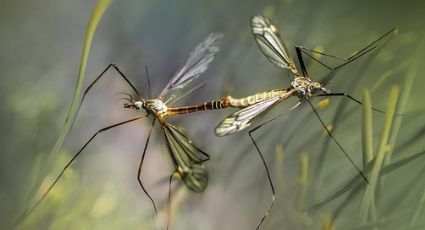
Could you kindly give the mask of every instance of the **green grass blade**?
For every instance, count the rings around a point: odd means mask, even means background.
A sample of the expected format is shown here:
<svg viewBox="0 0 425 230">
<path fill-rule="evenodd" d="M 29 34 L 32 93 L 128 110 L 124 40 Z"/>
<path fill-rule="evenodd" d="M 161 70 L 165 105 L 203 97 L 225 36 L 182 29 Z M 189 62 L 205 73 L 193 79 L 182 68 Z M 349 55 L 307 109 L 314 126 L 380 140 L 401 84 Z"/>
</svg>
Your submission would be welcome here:
<svg viewBox="0 0 425 230">
<path fill-rule="evenodd" d="M 396 109 L 396 114 L 403 114 L 409 97 L 410 96 L 412 87 L 418 71 L 420 65 L 420 61 L 423 60 L 422 55 L 423 57 L 425 46 L 425 39 L 422 39 L 419 44 L 415 54 L 412 59 L 412 63 L 408 71 L 407 75 L 403 84 L 402 90 L 400 96 L 399 102 Z M 403 117 L 402 115 L 397 115 L 394 119 L 393 129 L 391 133 L 389 145 L 395 146 L 397 137 L 400 129 L 401 124 Z M 385 163 L 388 164 L 391 160 L 394 147 L 393 149 L 392 147 L 386 158 Z"/>
<path fill-rule="evenodd" d="M 93 11 L 90 19 L 88 25 L 85 36 L 80 65 L 79 72 L 76 85 L 72 102 L 68 112 L 66 120 L 58 137 L 42 168 L 42 172 L 40 173 L 29 194 L 26 204 L 26 208 L 22 215 L 18 219 L 18 229 L 19 227 L 19 222 L 22 222 L 28 214 L 27 212 L 33 204 L 35 199 L 35 195 L 39 189 L 42 182 L 47 174 L 48 174 L 52 167 L 52 163 L 58 154 L 62 146 L 64 141 L 74 122 L 77 114 L 79 105 L 81 98 L 81 93 L 82 89 L 91 45 L 95 31 L 100 20 L 112 2 L 114 0 L 98 0 L 98 1 Z"/>
<path fill-rule="evenodd" d="M 420 214 L 421 213 L 425 203 L 425 189 L 418 204 L 418 206 L 413 216 L 412 217 L 410 224 L 410 226 L 414 226 L 419 218 Z"/>
<path fill-rule="evenodd" d="M 363 98 L 362 131 L 362 141 L 363 163 L 364 168 L 373 158 L 373 141 L 372 118 L 372 110 L 370 92 L 366 89 L 364 91 Z M 374 196 L 372 196 L 370 207 L 370 214 L 372 221 L 376 221 L 376 208 Z"/>
<path fill-rule="evenodd" d="M 373 156 L 372 152 L 373 150 L 373 140 L 372 135 L 373 137 L 372 122 L 372 114 L 371 99 L 369 91 L 366 89 L 364 92 L 363 97 L 363 101 L 362 132 L 362 139 L 363 161 L 363 167 L 364 167 L 372 160 Z"/>
<path fill-rule="evenodd" d="M 363 179 L 360 175 L 356 175 L 337 191 L 330 196 L 319 203 L 318 203 L 313 207 L 319 207 L 341 196 L 350 190 L 357 189 L 361 186 L 366 185 Z M 384 176 L 391 173 L 400 168 L 408 164 L 425 155 L 425 149 L 418 152 L 410 155 L 410 156 L 397 160 L 381 169 L 380 176 Z M 367 175 L 371 172 L 372 168 L 375 163 L 376 159 L 375 158 L 367 164 L 362 171 Z"/>
<path fill-rule="evenodd" d="M 380 143 L 377 155 L 371 173 L 369 181 L 370 182 L 366 189 L 360 205 L 359 223 L 366 223 L 367 219 L 369 215 L 370 206 L 373 201 L 376 189 L 381 168 L 384 160 L 388 142 L 392 126 L 399 93 L 399 89 L 397 86 L 393 86 L 390 93 L 386 115 L 384 127 L 382 131 Z"/>
</svg>

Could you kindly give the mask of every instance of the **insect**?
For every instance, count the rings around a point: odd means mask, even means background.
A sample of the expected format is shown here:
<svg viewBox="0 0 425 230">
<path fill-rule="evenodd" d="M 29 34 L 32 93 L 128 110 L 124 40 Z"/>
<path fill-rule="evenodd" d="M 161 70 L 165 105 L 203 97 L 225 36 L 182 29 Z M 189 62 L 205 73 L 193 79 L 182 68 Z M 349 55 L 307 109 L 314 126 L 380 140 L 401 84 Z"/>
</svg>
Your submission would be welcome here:
<svg viewBox="0 0 425 230">
<path fill-rule="evenodd" d="M 261 15 L 251 18 L 251 26 L 253 35 L 258 46 L 261 51 L 271 63 L 280 68 L 289 70 L 292 74 L 292 81 L 289 88 L 276 89 L 264 92 L 243 98 L 230 100 L 230 105 L 238 106 L 243 108 L 224 119 L 215 129 L 215 134 L 219 136 L 223 136 L 235 133 L 245 129 L 250 126 L 253 121 L 266 113 L 275 106 L 291 97 L 296 97 L 300 100 L 289 110 L 293 110 L 305 102 L 307 102 L 331 139 L 335 142 L 338 147 L 366 182 L 367 178 L 336 139 L 323 121 L 314 107 L 310 99 L 316 97 L 343 96 L 359 104 L 363 104 L 360 101 L 345 93 L 333 93 L 324 86 L 335 76 L 337 70 L 381 45 L 384 39 L 395 33 L 396 29 L 391 30 L 364 48 L 347 58 L 344 58 L 319 52 L 300 46 L 295 47 L 297 58 L 301 67 L 299 71 L 291 57 L 288 53 L 288 50 L 283 42 L 277 29 L 269 19 Z M 303 53 L 312 58 L 330 71 L 322 82 L 317 82 L 310 79 L 306 69 L 302 55 Z M 256 149 L 260 156 L 267 173 L 268 180 L 272 191 L 272 200 L 270 205 L 258 225 L 257 230 L 269 214 L 273 206 L 275 198 L 275 192 L 268 168 L 263 156 L 257 144 L 252 135 L 252 133 L 268 123 L 282 116 L 287 113 L 282 113 L 259 125 L 249 131 L 249 135 Z M 333 68 L 320 61 L 312 55 L 314 53 L 342 60 L 343 63 Z M 375 111 L 384 112 L 382 111 L 374 108 Z"/>
<path fill-rule="evenodd" d="M 90 138 L 64 167 L 60 173 L 31 209 L 25 215 L 29 215 L 40 203 L 44 199 L 70 166 L 82 152 L 99 134 L 125 124 L 143 119 L 149 117 L 153 117 L 139 165 L 137 177 L 139 185 L 150 200 L 153 206 L 155 213 L 157 213 L 157 208 L 155 203 L 143 184 L 141 178 L 141 171 L 154 125 L 157 120 L 160 125 L 168 151 L 173 163 L 175 170 L 171 175 L 169 179 L 171 191 L 171 181 L 175 175 L 180 176 L 187 188 L 195 192 L 199 193 L 204 191 L 208 183 L 208 174 L 204 162 L 210 159 L 209 155 L 192 143 L 192 141 L 185 132 L 166 121 L 165 117 L 170 116 L 189 113 L 186 107 L 181 107 L 173 108 L 169 106 L 196 89 L 196 87 L 179 98 L 174 100 L 174 95 L 170 96 L 167 100 L 164 100 L 171 90 L 182 89 L 206 70 L 214 58 L 215 54 L 219 51 L 219 42 L 223 35 L 218 33 L 212 33 L 191 52 L 186 62 L 173 76 L 165 87 L 155 99 L 149 95 L 150 99 L 141 96 L 136 88 L 115 64 L 108 65 L 96 79 L 88 86 L 83 95 L 80 106 L 88 92 L 109 69 L 114 68 L 138 96 L 135 100 L 130 94 L 124 93 L 129 97 L 123 98 L 126 102 L 123 107 L 139 110 L 145 113 L 141 116 L 117 123 L 103 128 L 94 133 Z M 149 93 L 150 94 L 150 82 L 148 76 Z M 168 200 L 168 207 L 171 197 L 169 193 Z"/>
</svg>

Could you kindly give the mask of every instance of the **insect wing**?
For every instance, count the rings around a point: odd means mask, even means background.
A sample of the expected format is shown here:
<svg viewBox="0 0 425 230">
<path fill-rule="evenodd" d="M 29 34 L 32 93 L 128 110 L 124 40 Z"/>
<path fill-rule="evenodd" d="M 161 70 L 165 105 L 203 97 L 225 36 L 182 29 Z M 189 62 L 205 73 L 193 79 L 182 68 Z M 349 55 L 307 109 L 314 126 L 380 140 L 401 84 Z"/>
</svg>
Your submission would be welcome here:
<svg viewBox="0 0 425 230">
<path fill-rule="evenodd" d="M 178 172 L 186 186 L 191 190 L 198 193 L 204 191 L 208 183 L 208 175 L 207 171 L 203 162 L 207 160 L 205 157 L 210 157 L 204 152 L 196 147 L 185 133 L 172 125 L 168 124 L 166 126 L 162 126 L 168 149 L 171 154 L 174 163 L 176 167 Z"/>
<path fill-rule="evenodd" d="M 160 99 L 163 98 L 168 91 L 174 89 L 180 89 L 187 85 L 191 81 L 196 78 L 208 68 L 208 66 L 214 58 L 214 56 L 219 50 L 219 41 L 223 36 L 223 34 L 217 33 L 212 33 L 192 51 L 187 60 L 185 64 L 180 70 L 176 72 L 170 81 L 166 86 L 161 92 L 159 96 Z"/>
<path fill-rule="evenodd" d="M 279 33 L 276 28 L 269 19 L 261 15 L 257 15 L 259 16 L 254 16 L 251 20 L 251 28 L 254 35 L 255 40 L 258 46 L 264 55 L 274 64 L 279 67 L 291 70 L 295 75 L 299 75 L 294 63 L 288 54 L 287 48 L 282 41 Z"/>
<path fill-rule="evenodd" d="M 250 126 L 252 120 L 266 112 L 269 109 L 275 104 L 280 101 L 280 97 L 277 96 L 257 103 L 242 109 L 234 113 L 221 122 L 215 129 L 215 134 L 218 136 L 223 136 L 235 133 L 240 131 Z"/>
</svg>

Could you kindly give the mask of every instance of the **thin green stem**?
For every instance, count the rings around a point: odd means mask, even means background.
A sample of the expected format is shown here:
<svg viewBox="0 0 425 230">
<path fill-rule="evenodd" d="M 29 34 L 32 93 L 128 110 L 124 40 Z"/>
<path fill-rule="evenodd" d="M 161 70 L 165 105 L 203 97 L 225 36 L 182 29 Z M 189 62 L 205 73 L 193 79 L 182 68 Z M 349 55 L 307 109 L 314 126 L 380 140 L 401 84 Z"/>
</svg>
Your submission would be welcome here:
<svg viewBox="0 0 425 230">
<path fill-rule="evenodd" d="M 43 165 L 42 170 L 32 188 L 27 199 L 25 211 L 23 213 L 18 219 L 16 228 L 20 228 L 20 225 L 28 214 L 29 207 L 31 207 L 37 193 L 40 188 L 42 182 L 51 169 L 67 135 L 73 125 L 78 111 L 78 107 L 81 99 L 81 94 L 90 50 L 93 37 L 100 20 L 113 1 L 114 0 L 98 0 L 90 18 L 86 32 L 84 42 L 78 76 L 74 93 L 73 99 L 68 112 L 67 117 L 60 133 L 52 149 Z"/>
<path fill-rule="evenodd" d="M 392 126 L 396 107 L 398 99 L 399 93 L 399 87 L 393 86 L 391 90 L 388 102 L 384 127 L 382 131 L 378 152 L 371 173 L 369 181 L 370 182 L 366 189 L 363 197 L 361 203 L 360 208 L 359 223 L 366 223 L 369 213 L 370 207 L 374 198 L 379 176 L 380 171 L 387 151 L 387 147 Z"/>
</svg>

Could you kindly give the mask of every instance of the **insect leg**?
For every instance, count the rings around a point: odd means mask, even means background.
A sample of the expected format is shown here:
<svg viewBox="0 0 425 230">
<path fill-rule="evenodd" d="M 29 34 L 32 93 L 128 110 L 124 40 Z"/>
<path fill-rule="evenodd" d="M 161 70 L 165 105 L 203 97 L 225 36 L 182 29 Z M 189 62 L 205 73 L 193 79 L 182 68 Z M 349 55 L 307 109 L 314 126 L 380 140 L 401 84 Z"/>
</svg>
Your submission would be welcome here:
<svg viewBox="0 0 425 230">
<path fill-rule="evenodd" d="M 305 65 L 302 55 L 301 51 L 302 52 L 299 46 L 297 46 L 295 47 L 296 51 L 297 57 L 301 67 L 302 74 L 304 77 L 308 77 L 307 69 L 306 69 Z"/>
<path fill-rule="evenodd" d="M 303 60 L 302 57 L 302 53 L 303 53 L 321 65 L 331 71 L 335 69 L 335 68 L 332 67 L 319 60 L 318 58 L 314 57 L 311 53 L 319 54 L 325 56 L 334 58 L 340 60 L 345 61 L 345 62 L 349 60 L 346 58 L 341 57 L 333 55 L 328 54 L 310 49 L 302 46 L 296 46 L 295 48 L 297 52 L 297 55 L 299 60 Z"/>
<path fill-rule="evenodd" d="M 348 99 L 353 100 L 351 101 L 355 102 L 360 105 L 364 105 L 363 104 L 360 100 L 356 99 L 350 95 L 346 93 L 328 93 L 324 94 L 318 94 L 313 96 L 343 96 Z M 372 111 L 373 110 L 380 113 L 385 113 L 384 111 L 376 108 L 372 107 Z"/>
<path fill-rule="evenodd" d="M 258 126 L 254 129 L 249 131 L 249 135 L 259 155 L 266 170 L 267 176 L 272 192 L 272 199 L 271 203 L 269 207 L 261 219 L 259 223 L 256 228 L 258 230 L 264 221 L 270 213 L 272 208 L 274 204 L 275 198 L 275 191 L 274 187 L 270 174 L 269 169 L 265 160 L 259 148 L 252 135 L 252 131 L 253 132 L 262 126 Z"/>
<path fill-rule="evenodd" d="M 77 114 L 87 94 L 92 88 L 104 75 L 110 68 L 114 68 L 119 74 L 119 76 L 123 78 L 130 87 L 135 91 L 139 98 L 141 96 L 135 87 L 130 81 L 114 63 L 110 63 L 112 64 L 109 64 L 93 82 L 86 88 L 84 92 L 77 110 Z"/>
<path fill-rule="evenodd" d="M 286 114 L 286 112 L 285 112 L 278 115 L 277 115 L 263 123 L 255 127 L 249 131 L 249 134 L 250 138 L 254 145 L 259 155 L 266 170 L 267 176 L 272 192 L 272 201 L 269 207 L 263 216 L 261 220 L 256 229 L 258 230 L 259 229 L 261 225 L 270 213 L 275 201 L 275 191 L 268 167 L 263 155 L 256 142 L 252 135 L 253 131 L 254 132 L 265 125 L 277 119 Z M 302 102 L 298 102 L 297 104 L 293 106 L 290 110 L 292 110 L 299 106 Z"/>
<path fill-rule="evenodd" d="M 157 209 L 155 203 L 153 199 L 147 191 L 143 184 L 141 180 L 141 171 L 145 156 L 146 151 L 150 140 L 151 135 L 156 119 L 154 118 L 147 138 L 146 141 L 142 155 L 138 170 L 137 179 L 139 183 L 140 186 L 144 192 L 151 201 L 155 212 L 157 215 Z"/>
<path fill-rule="evenodd" d="M 319 115 L 317 111 L 309 99 L 306 99 L 307 103 L 308 102 L 314 113 L 319 120 L 322 125 L 328 134 L 330 138 L 334 141 L 339 148 L 344 154 L 350 162 L 367 183 L 368 183 L 368 180 L 364 173 L 360 170 L 360 168 L 356 165 L 352 159 L 346 151 L 342 146 L 336 139 L 326 125 Z"/>
<path fill-rule="evenodd" d="M 88 86 L 84 92 L 81 100 L 80 105 L 80 107 L 84 100 L 86 96 L 86 95 L 91 89 L 104 75 L 111 67 L 115 69 L 119 74 L 119 76 L 123 78 L 130 87 L 135 91 L 138 96 L 140 96 L 139 92 L 137 90 L 133 84 L 130 81 L 122 72 L 118 67 L 116 64 L 112 63 L 110 64 L 109 64 L 93 82 Z"/>
<path fill-rule="evenodd" d="M 171 192 L 172 180 L 174 176 L 177 172 L 174 172 L 170 175 L 169 180 L 169 189 L 168 193 L 167 210 L 167 217 L 166 230 L 168 230 L 169 224 L 170 224 L 171 212 Z"/>
<path fill-rule="evenodd" d="M 298 49 L 302 52 L 332 72 L 321 82 L 324 87 L 329 81 L 335 77 L 335 72 L 342 67 L 354 61 L 364 55 L 368 53 L 385 44 L 388 41 L 384 39 L 397 33 L 397 28 L 394 28 L 366 46 L 347 58 L 340 57 L 335 55 L 332 55 L 317 51 L 312 50 L 301 46 L 297 46 L 296 49 Z M 336 66 L 332 67 L 324 63 L 313 56 L 312 53 L 314 53 L 333 58 L 341 61 L 342 59 L 343 63 Z"/>
<path fill-rule="evenodd" d="M 146 116 L 141 116 L 143 117 L 139 117 L 128 120 L 108 126 L 97 131 L 79 150 L 72 158 L 64 167 L 54 181 L 49 187 L 42 195 L 37 201 L 28 211 L 24 212 L 24 215 L 19 219 L 22 219 L 26 217 L 32 213 L 32 212 L 45 198 L 63 175 L 64 173 L 69 167 L 76 159 L 92 140 L 99 134 L 103 132 L 130 122 L 138 120 L 143 118 Z"/>
</svg>

